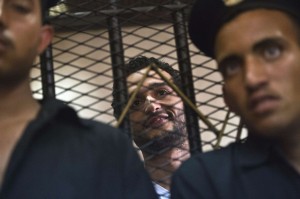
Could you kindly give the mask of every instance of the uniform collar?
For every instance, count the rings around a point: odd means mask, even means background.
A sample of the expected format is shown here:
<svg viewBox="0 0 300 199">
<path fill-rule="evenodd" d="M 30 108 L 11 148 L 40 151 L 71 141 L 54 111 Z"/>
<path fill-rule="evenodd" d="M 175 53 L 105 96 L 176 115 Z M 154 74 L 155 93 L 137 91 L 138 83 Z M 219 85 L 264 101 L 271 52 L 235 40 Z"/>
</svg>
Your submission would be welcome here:
<svg viewBox="0 0 300 199">
<path fill-rule="evenodd" d="M 59 100 L 53 99 L 46 99 L 48 100 L 44 100 L 40 101 L 41 107 L 41 109 L 39 115 L 37 116 L 37 120 L 46 121 L 48 121 L 55 118 L 57 120 L 62 120 L 65 122 L 81 123 L 81 121 L 78 116 L 75 110 L 70 107 L 63 102 Z"/>
</svg>

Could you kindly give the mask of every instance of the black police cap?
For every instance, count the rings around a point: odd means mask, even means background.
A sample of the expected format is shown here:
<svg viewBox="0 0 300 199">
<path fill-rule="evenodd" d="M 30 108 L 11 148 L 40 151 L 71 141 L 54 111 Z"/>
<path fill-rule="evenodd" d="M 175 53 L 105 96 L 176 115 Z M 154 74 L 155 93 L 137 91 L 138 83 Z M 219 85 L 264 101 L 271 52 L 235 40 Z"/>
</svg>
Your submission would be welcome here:
<svg viewBox="0 0 300 199">
<path fill-rule="evenodd" d="M 41 0 L 42 9 L 45 10 L 47 10 L 52 7 L 56 5 L 60 0 Z"/>
<path fill-rule="evenodd" d="M 215 38 L 222 25 L 230 20 L 239 14 L 245 11 L 258 8 L 263 8 L 280 10 L 294 16 L 294 17 L 300 21 L 300 0 L 196 0 L 196 1 L 192 8 L 189 20 L 189 32 L 192 42 L 205 54 L 210 57 L 215 58 L 214 51 L 214 46 Z"/>
</svg>

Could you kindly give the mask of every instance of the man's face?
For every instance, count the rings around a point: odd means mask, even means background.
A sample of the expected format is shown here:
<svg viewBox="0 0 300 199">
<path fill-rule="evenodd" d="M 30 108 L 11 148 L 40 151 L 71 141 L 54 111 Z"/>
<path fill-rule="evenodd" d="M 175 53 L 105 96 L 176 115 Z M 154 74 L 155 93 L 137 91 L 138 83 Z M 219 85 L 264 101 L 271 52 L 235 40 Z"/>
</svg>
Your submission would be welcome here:
<svg viewBox="0 0 300 199">
<path fill-rule="evenodd" d="M 41 15 L 40 0 L 0 0 L 0 86 L 8 86 L 7 83 L 15 83 L 28 77 L 29 70 L 35 58 L 39 54 L 45 49 L 49 42 L 49 36 L 52 36 L 52 31 L 50 27 L 41 25 Z"/>
<path fill-rule="evenodd" d="M 282 136 L 282 132 L 288 132 L 300 130 L 300 123 L 298 122 L 300 117 L 300 64 L 299 33 L 295 27 L 295 25 L 287 15 L 279 11 L 262 9 L 244 12 L 223 26 L 217 36 L 215 47 L 216 58 L 224 78 L 224 94 L 225 100 L 230 109 L 241 117 L 251 132 L 264 136 Z"/>
<path fill-rule="evenodd" d="M 163 81 L 159 75 L 155 71 L 151 70 L 142 85 L 141 89 L 139 90 L 130 110 L 130 121 L 134 139 L 138 146 L 143 147 L 144 144 L 149 144 L 150 148 L 150 150 L 157 151 L 182 143 L 185 138 L 185 122 L 183 110 L 183 104 L 180 98 L 167 83 Z M 128 76 L 127 83 L 129 95 L 132 95 L 137 88 L 137 84 L 142 81 L 143 76 L 146 72 L 146 68 Z M 171 80 L 171 75 L 164 71 L 161 71 L 165 77 Z M 152 144 L 150 144 L 151 140 Z"/>
</svg>

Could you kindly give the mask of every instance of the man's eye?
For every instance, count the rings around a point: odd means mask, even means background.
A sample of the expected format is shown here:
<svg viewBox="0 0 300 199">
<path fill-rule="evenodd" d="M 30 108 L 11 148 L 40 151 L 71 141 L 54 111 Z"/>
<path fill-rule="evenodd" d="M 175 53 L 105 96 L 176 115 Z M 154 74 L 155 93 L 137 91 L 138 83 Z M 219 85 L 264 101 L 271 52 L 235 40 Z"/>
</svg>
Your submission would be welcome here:
<svg viewBox="0 0 300 199">
<path fill-rule="evenodd" d="M 282 49 L 280 46 L 276 45 L 271 45 L 267 47 L 263 50 L 263 56 L 266 58 L 264 59 L 271 60 L 278 58 L 281 55 Z"/>
<path fill-rule="evenodd" d="M 143 102 L 141 99 L 138 99 L 134 100 L 131 106 L 132 108 L 136 109 L 142 106 Z"/>
<path fill-rule="evenodd" d="M 157 95 L 161 97 L 167 95 L 170 93 L 168 90 L 162 89 L 163 90 L 158 90 L 157 94 L 159 94 Z"/>
<path fill-rule="evenodd" d="M 238 61 L 229 61 L 227 62 L 222 64 L 220 68 L 221 72 L 225 78 L 226 77 L 232 76 L 236 74 L 240 71 L 241 67 L 241 63 Z"/>
<path fill-rule="evenodd" d="M 30 6 L 24 5 L 21 3 L 13 3 L 11 6 L 14 10 L 20 13 L 25 14 L 29 13 L 31 10 Z"/>
</svg>

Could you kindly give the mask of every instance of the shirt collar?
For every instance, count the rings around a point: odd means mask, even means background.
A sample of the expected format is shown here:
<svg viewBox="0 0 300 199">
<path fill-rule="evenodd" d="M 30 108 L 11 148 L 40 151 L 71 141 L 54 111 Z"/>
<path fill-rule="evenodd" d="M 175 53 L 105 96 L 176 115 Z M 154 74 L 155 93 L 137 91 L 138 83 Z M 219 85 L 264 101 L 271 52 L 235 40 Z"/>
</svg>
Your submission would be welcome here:
<svg viewBox="0 0 300 199">
<path fill-rule="evenodd" d="M 40 101 L 41 107 L 42 107 L 36 119 L 43 123 L 43 121 L 50 121 L 53 119 L 59 120 L 63 120 L 65 122 L 69 122 L 73 124 L 86 125 L 83 120 L 80 119 L 77 114 L 75 110 L 67 105 L 63 102 L 59 100 L 53 99 L 46 99 L 48 100 L 44 100 Z"/>
</svg>

